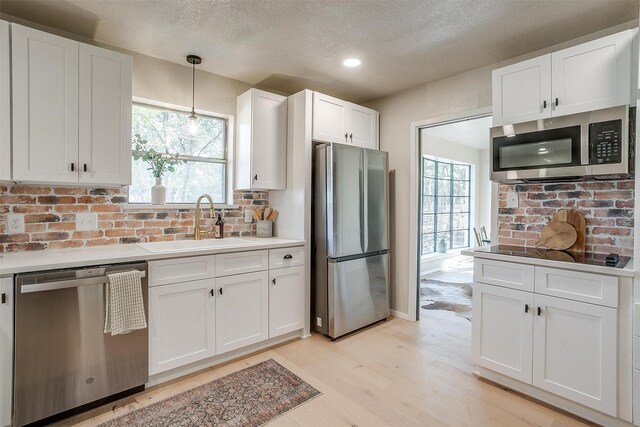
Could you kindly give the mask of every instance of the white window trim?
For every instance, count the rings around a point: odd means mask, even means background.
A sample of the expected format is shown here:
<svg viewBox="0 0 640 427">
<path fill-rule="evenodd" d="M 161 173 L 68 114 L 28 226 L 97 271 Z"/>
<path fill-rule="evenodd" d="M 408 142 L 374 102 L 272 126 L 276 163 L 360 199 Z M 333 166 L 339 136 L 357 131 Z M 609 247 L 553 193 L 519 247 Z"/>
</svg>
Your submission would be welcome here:
<svg viewBox="0 0 640 427">
<path fill-rule="evenodd" d="M 226 189 L 225 193 L 226 199 L 224 204 L 216 204 L 216 206 L 225 209 L 233 209 L 238 207 L 233 204 L 233 192 L 234 188 L 233 181 L 235 176 L 234 171 L 235 137 L 234 131 L 235 127 L 234 116 L 220 113 L 197 109 L 196 114 L 216 117 L 227 120 L 226 139 L 226 177 Z M 155 205 L 144 203 L 128 203 L 124 205 L 124 210 L 160 210 L 183 209 L 195 209 L 195 200 L 193 204 L 189 203 L 160 205 Z M 191 109 L 186 107 L 145 98 L 132 96 L 132 103 L 144 104 L 155 107 L 189 113 Z"/>
</svg>

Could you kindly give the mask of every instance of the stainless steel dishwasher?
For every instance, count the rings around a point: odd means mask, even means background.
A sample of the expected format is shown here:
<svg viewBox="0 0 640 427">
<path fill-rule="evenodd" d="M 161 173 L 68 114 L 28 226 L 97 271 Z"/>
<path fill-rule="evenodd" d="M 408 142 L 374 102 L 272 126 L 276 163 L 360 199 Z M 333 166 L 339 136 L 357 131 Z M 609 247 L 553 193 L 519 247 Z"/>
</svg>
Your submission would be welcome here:
<svg viewBox="0 0 640 427">
<path fill-rule="evenodd" d="M 117 336 L 103 333 L 105 317 L 105 285 L 108 279 L 106 274 L 135 269 L 146 272 L 146 263 L 131 263 L 96 267 L 21 274 L 16 276 L 14 396 L 13 424 L 19 426 L 35 422 L 42 423 L 120 398 L 144 389 L 144 384 L 148 382 L 148 331 L 144 329 Z M 148 320 L 148 292 L 147 279 L 142 279 L 145 312 Z"/>
</svg>

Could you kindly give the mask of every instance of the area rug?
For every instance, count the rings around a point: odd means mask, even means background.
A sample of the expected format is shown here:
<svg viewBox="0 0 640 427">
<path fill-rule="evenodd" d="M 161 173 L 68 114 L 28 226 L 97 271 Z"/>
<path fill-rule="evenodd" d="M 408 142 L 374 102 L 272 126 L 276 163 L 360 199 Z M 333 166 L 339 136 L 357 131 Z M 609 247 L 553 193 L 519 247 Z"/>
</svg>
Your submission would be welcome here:
<svg viewBox="0 0 640 427">
<path fill-rule="evenodd" d="M 100 425 L 100 427 L 150 426 L 163 427 L 211 426 L 238 427 L 261 426 L 311 399 L 320 395 L 321 393 L 275 361 L 270 359 L 156 403 L 133 411 Z"/>
<path fill-rule="evenodd" d="M 428 310 L 442 310 L 451 311 L 461 317 L 471 320 L 472 316 L 472 285 L 469 283 L 458 283 L 427 279 L 422 279 L 420 291 L 421 308 Z"/>
</svg>

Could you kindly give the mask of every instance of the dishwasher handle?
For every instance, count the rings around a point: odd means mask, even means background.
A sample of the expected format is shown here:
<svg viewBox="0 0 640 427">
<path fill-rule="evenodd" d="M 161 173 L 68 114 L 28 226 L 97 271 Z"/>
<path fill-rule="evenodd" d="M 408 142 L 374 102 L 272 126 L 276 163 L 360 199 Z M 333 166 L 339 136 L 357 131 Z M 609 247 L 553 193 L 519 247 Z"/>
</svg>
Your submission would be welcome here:
<svg viewBox="0 0 640 427">
<path fill-rule="evenodd" d="M 97 285 L 106 283 L 110 280 L 107 275 L 102 276 L 86 278 L 56 281 L 33 284 L 22 285 L 20 289 L 21 294 L 62 289 L 76 287 L 91 285 Z M 142 278 L 146 277 L 146 272 L 139 270 L 141 279 Z"/>
</svg>

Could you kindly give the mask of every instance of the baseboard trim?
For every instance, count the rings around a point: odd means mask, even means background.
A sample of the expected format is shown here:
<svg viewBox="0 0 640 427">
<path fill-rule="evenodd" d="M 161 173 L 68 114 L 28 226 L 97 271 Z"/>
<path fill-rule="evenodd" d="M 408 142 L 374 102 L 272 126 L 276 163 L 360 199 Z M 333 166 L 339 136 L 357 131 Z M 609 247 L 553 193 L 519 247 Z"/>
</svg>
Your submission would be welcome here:
<svg viewBox="0 0 640 427">
<path fill-rule="evenodd" d="M 614 417 L 584 406 L 577 403 L 513 379 L 476 365 L 473 373 L 476 377 L 504 387 L 550 406 L 554 407 L 573 415 L 604 426 L 615 427 L 634 427 L 629 421 Z"/>
<path fill-rule="evenodd" d="M 409 315 L 409 314 L 401 312 L 394 310 L 390 310 L 391 315 L 398 318 L 409 321 L 416 321 L 416 319 L 412 319 Z"/>
</svg>

